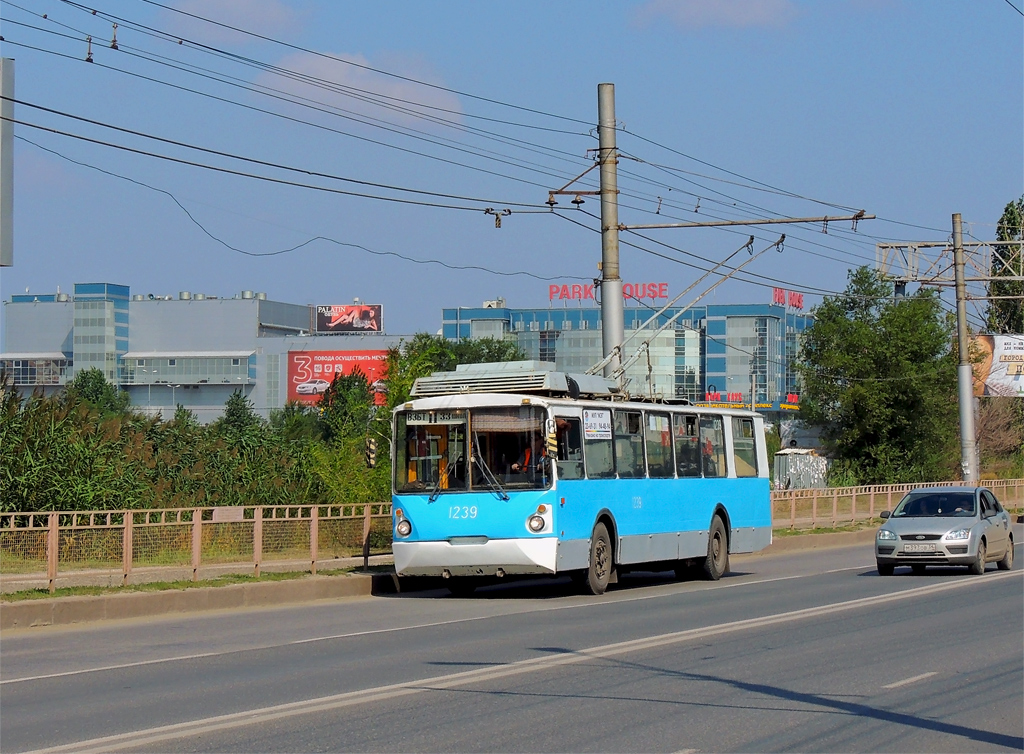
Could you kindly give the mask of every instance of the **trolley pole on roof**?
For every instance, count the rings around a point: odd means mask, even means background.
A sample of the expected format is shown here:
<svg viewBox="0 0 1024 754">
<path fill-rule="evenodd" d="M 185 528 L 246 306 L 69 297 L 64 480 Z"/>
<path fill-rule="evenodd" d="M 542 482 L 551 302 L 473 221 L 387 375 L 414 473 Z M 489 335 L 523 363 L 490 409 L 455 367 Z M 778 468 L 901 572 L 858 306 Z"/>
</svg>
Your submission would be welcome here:
<svg viewBox="0 0 1024 754">
<path fill-rule="evenodd" d="M 601 293 L 602 339 L 604 356 L 611 358 L 604 368 L 604 376 L 611 376 L 618 369 L 621 362 L 621 349 L 624 337 L 623 288 L 619 270 L 619 229 L 617 199 L 617 159 L 614 84 L 603 83 L 598 85 L 599 140 L 602 254 L 600 287 Z"/>
<path fill-rule="evenodd" d="M 952 217 L 954 266 L 959 357 L 958 372 L 958 380 L 960 431 L 963 480 L 970 484 L 978 484 L 979 476 L 974 417 L 973 369 L 971 363 L 969 349 L 969 338 L 966 308 L 965 262 L 962 235 L 962 222 L 960 213 L 954 213 Z"/>
</svg>

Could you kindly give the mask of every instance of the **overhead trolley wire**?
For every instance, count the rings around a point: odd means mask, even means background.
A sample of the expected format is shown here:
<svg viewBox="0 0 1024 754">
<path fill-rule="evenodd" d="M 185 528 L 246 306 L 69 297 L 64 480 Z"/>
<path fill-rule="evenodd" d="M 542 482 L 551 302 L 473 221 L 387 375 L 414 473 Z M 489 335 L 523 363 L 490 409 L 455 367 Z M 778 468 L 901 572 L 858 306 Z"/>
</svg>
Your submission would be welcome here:
<svg viewBox="0 0 1024 754">
<path fill-rule="evenodd" d="M 251 257 L 272 257 L 294 252 L 317 241 L 325 241 L 341 246 L 355 248 L 376 256 L 395 257 L 418 265 L 438 265 L 454 271 L 480 271 L 503 277 L 524 276 L 543 281 L 569 279 L 590 280 L 586 277 L 561 275 L 555 276 L 545 276 L 527 271 L 504 271 L 477 265 L 457 265 L 437 259 L 421 259 L 391 251 L 383 251 L 372 249 L 361 244 L 346 242 L 327 236 L 317 235 L 291 247 L 268 252 L 253 252 L 234 246 L 211 232 L 192 213 L 172 192 L 115 172 L 71 157 L 19 135 L 17 139 L 74 164 L 91 169 L 109 176 L 120 179 L 165 195 L 170 198 L 203 233 L 219 244 L 232 251 Z"/>
</svg>

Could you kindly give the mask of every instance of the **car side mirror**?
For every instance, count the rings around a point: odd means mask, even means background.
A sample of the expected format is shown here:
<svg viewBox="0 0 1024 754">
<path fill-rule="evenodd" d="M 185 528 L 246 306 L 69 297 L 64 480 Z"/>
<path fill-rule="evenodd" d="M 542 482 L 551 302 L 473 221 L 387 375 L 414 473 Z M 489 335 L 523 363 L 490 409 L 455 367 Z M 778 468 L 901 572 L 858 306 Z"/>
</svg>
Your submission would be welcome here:
<svg viewBox="0 0 1024 754">
<path fill-rule="evenodd" d="M 889 510 L 884 510 L 880 512 L 879 517 L 882 519 L 888 519 L 891 514 Z"/>
</svg>

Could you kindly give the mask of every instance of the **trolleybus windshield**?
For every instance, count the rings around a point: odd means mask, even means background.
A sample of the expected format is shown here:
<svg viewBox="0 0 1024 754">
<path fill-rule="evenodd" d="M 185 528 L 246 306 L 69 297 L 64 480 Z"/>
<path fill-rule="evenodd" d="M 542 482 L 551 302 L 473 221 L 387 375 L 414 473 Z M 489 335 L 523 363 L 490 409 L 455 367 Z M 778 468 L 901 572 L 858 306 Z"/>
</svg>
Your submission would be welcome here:
<svg viewBox="0 0 1024 754">
<path fill-rule="evenodd" d="M 465 409 L 417 410 L 398 412 L 396 419 L 395 493 L 426 493 L 432 495 L 450 492 L 543 489 L 551 485 L 551 465 L 544 443 L 546 412 L 543 408 L 531 406 L 512 406 Z"/>
</svg>

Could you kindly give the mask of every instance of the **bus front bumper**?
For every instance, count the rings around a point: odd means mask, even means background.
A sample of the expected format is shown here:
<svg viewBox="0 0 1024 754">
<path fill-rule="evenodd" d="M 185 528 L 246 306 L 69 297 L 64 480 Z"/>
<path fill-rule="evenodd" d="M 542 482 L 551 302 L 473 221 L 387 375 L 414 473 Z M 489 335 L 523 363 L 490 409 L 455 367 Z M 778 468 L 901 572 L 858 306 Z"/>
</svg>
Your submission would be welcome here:
<svg viewBox="0 0 1024 754">
<path fill-rule="evenodd" d="M 395 541 L 393 545 L 395 568 L 398 576 L 442 576 L 446 570 L 450 576 L 495 576 L 499 571 L 508 575 L 531 574 L 553 574 L 556 570 L 558 540 L 554 537 L 537 537 L 535 538 L 501 539 L 481 541 L 477 538 L 466 538 L 472 541 L 463 542 L 458 539 L 438 541 L 412 542 Z"/>
</svg>

